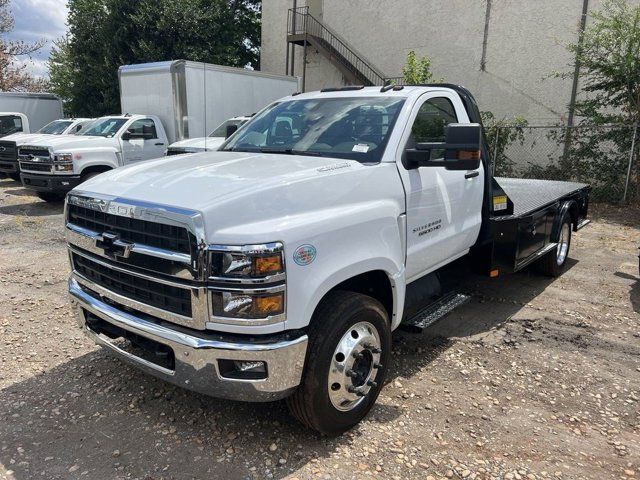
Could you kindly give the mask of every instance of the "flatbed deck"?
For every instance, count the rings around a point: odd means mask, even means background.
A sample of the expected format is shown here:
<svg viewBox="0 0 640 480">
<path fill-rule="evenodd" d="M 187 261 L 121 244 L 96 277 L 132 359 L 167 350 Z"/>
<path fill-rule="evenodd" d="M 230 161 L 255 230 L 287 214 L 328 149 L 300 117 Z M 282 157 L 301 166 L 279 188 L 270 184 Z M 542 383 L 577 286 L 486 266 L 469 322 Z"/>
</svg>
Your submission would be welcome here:
<svg viewBox="0 0 640 480">
<path fill-rule="evenodd" d="M 554 203 L 558 200 L 569 195 L 576 193 L 588 187 L 589 185 L 573 182 L 526 179 L 499 177 L 495 177 L 495 179 L 512 201 L 514 205 L 514 209 L 513 216 L 519 217 L 528 215 L 539 210 L 544 207 Z"/>
</svg>

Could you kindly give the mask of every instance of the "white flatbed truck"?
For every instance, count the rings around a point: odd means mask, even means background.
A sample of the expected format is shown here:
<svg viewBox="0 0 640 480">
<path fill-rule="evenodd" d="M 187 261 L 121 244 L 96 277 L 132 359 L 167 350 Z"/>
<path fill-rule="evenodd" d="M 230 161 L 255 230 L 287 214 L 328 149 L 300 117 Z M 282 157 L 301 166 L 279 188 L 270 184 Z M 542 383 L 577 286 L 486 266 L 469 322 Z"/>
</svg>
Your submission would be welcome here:
<svg viewBox="0 0 640 480">
<path fill-rule="evenodd" d="M 258 114 L 216 151 L 173 157 L 121 169 L 93 178 L 67 196 L 65 218 L 72 272 L 68 285 L 82 331 L 115 355 L 164 380 L 212 396 L 252 402 L 286 399 L 294 416 L 309 427 L 326 434 L 338 434 L 356 425 L 374 405 L 391 362 L 391 332 L 402 324 L 425 328 L 461 301 L 444 290 L 444 267 L 467 255 L 489 276 L 517 271 L 536 261 L 546 275 L 559 275 L 566 264 L 573 233 L 586 224 L 589 187 L 585 184 L 494 178 L 475 100 L 466 89 L 453 85 L 347 87 L 286 97 Z"/>
</svg>

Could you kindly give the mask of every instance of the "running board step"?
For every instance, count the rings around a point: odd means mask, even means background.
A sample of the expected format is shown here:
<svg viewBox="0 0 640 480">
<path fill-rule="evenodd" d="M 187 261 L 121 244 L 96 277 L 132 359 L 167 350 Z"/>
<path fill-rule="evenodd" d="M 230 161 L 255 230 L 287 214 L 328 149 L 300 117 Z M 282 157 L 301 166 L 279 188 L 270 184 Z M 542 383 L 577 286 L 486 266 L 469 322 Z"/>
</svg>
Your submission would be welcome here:
<svg viewBox="0 0 640 480">
<path fill-rule="evenodd" d="M 591 220 L 587 219 L 584 219 L 577 225 L 576 230 L 577 231 L 578 231 L 583 228 L 587 225 L 591 223 Z"/>
<path fill-rule="evenodd" d="M 452 292 L 442 296 L 442 297 L 422 310 L 415 316 L 403 322 L 400 326 L 407 328 L 408 330 L 420 332 L 433 324 L 445 316 L 456 308 L 468 302 L 472 296 L 461 293 Z"/>
</svg>

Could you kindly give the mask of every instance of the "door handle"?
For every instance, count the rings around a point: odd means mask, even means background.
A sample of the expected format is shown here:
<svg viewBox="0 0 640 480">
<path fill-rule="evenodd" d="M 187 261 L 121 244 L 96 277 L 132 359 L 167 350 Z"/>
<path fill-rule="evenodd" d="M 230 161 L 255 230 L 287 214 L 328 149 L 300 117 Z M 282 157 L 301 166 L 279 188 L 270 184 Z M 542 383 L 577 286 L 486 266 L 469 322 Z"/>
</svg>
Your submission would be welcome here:
<svg viewBox="0 0 640 480">
<path fill-rule="evenodd" d="M 155 146 L 162 146 L 165 144 L 161 142 L 157 142 L 159 143 L 155 143 Z"/>
<path fill-rule="evenodd" d="M 479 175 L 479 171 L 475 170 L 477 171 L 470 171 L 465 173 L 465 179 L 469 179 L 480 176 Z"/>
</svg>

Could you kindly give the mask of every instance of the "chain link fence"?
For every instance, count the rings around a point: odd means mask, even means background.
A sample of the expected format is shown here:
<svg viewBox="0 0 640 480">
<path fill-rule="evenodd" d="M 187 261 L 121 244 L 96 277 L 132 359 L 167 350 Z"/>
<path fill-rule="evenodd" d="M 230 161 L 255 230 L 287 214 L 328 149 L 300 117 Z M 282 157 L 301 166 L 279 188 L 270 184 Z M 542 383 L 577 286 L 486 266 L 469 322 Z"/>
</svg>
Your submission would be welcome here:
<svg viewBox="0 0 640 480">
<path fill-rule="evenodd" d="M 493 167 L 495 176 L 586 182 L 592 186 L 591 200 L 596 202 L 615 203 L 628 202 L 639 198 L 640 179 L 638 169 L 638 125 L 581 125 L 571 127 L 554 125 L 496 125 L 488 129 L 487 137 L 494 161 Z"/>
</svg>

